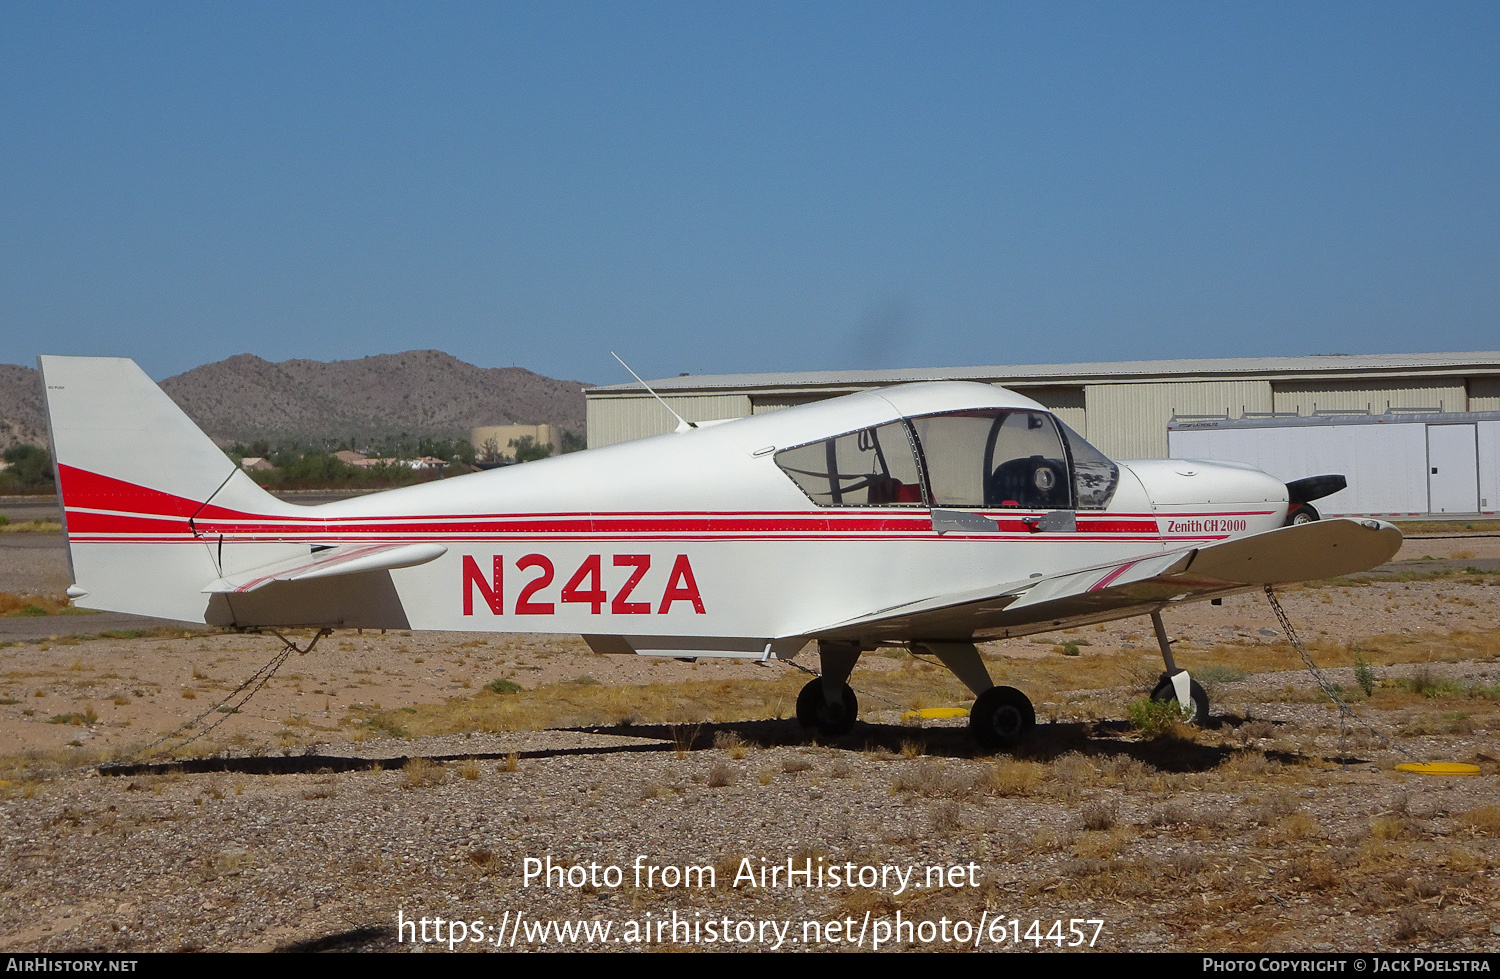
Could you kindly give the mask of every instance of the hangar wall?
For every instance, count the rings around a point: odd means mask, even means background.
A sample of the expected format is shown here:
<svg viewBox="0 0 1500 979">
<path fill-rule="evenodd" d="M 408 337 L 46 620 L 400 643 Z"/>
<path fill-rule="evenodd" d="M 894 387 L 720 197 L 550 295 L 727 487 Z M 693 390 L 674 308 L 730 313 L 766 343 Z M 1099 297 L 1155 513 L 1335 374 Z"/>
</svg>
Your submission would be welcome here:
<svg viewBox="0 0 1500 979">
<path fill-rule="evenodd" d="M 1500 377 L 1479 377 L 1470 379 L 1468 383 L 1468 411 L 1495 411 L 1500 410 Z"/>
<path fill-rule="evenodd" d="M 1272 392 L 1270 383 L 1263 381 L 1217 381 L 1211 382 L 1130 383 L 1089 385 L 1086 389 L 1087 431 L 1080 430 L 1090 442 L 1112 459 L 1167 458 L 1167 421 L 1175 415 L 1230 415 L 1237 417 L 1246 412 L 1266 412 L 1271 410 Z"/>
<path fill-rule="evenodd" d="M 938 380 L 966 380 L 1002 384 L 1043 404 L 1113 458 L 1162 458 L 1168 453 L 1167 425 L 1174 417 L 1201 416 L 1236 418 L 1274 413 L 1306 416 L 1334 412 L 1402 410 L 1500 411 L 1500 352 L 1230 359 L 746 375 L 682 376 L 649 382 L 671 406 L 691 421 L 741 417 L 897 383 Z M 637 383 L 587 389 L 588 442 L 594 447 L 673 430 L 677 422 Z"/>
<path fill-rule="evenodd" d="M 1324 411 L 1355 411 L 1379 414 L 1390 408 L 1419 409 L 1453 412 L 1469 411 L 1464 379 L 1393 379 L 1378 383 L 1363 381 L 1345 381 L 1280 382 L 1273 384 L 1275 413 L 1308 416 Z"/>
<path fill-rule="evenodd" d="M 642 392 L 642 397 L 603 399 L 589 398 L 586 403 L 586 422 L 588 445 L 592 448 L 673 431 L 678 423 L 656 399 Z M 671 395 L 662 398 L 686 420 L 694 422 L 744 417 L 752 413 L 750 395 L 739 393 L 693 396 Z"/>
</svg>

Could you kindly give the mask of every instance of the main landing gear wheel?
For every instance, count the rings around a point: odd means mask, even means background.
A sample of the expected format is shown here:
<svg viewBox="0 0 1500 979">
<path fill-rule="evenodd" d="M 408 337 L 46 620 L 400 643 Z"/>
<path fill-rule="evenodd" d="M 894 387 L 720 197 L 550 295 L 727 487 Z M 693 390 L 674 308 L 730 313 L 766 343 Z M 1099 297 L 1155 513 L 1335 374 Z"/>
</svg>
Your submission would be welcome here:
<svg viewBox="0 0 1500 979">
<path fill-rule="evenodd" d="M 1195 679 L 1190 684 L 1190 694 L 1191 706 L 1183 711 L 1183 722 L 1201 727 L 1205 725 L 1209 714 L 1209 702 L 1205 691 Z M 1151 694 L 1150 699 L 1155 702 L 1169 702 L 1176 703 L 1178 698 L 1170 677 L 1164 677 Z"/>
<path fill-rule="evenodd" d="M 854 691 L 847 683 L 842 684 L 841 699 L 839 703 L 830 703 L 826 697 L 822 679 L 814 678 L 803 687 L 797 699 L 796 714 L 798 722 L 805 728 L 814 728 L 826 736 L 839 736 L 851 730 L 858 714 L 858 703 Z"/>
<path fill-rule="evenodd" d="M 970 711 L 970 730 L 976 741 L 983 747 L 989 749 L 1010 747 L 1026 737 L 1035 726 L 1035 714 L 1033 706 L 1024 693 L 1012 687 L 995 685 L 979 695 Z"/>
</svg>

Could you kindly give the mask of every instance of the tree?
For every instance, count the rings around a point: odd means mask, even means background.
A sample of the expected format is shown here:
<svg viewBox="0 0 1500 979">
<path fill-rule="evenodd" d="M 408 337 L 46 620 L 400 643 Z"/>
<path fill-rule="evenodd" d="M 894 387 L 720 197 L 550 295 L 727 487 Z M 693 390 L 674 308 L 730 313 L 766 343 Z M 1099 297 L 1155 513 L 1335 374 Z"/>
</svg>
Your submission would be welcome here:
<svg viewBox="0 0 1500 979">
<path fill-rule="evenodd" d="M 516 440 L 511 440 L 509 444 L 515 451 L 515 461 L 519 463 L 547 458 L 552 454 L 553 448 L 551 444 L 538 445 L 533 437 L 528 435 Z"/>
<path fill-rule="evenodd" d="M 5 481 L 24 488 L 35 488 L 53 482 L 53 467 L 50 455 L 46 449 L 33 445 L 16 445 L 4 451 L 3 457 L 8 466 L 5 472 L 8 477 Z"/>
</svg>

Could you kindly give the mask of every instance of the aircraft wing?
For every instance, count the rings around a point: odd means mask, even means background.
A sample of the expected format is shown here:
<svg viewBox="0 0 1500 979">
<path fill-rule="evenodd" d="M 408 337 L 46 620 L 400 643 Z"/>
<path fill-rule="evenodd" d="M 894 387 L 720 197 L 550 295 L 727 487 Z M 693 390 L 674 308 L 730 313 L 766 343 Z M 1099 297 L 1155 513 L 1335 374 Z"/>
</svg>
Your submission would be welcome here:
<svg viewBox="0 0 1500 979">
<path fill-rule="evenodd" d="M 410 567 L 428 562 L 446 553 L 446 546 L 433 542 L 402 544 L 381 544 L 367 543 L 340 545 L 315 551 L 305 557 L 292 558 L 213 581 L 201 589 L 204 594 L 242 594 L 257 590 L 274 582 L 298 581 L 373 571 Z"/>
<path fill-rule="evenodd" d="M 1201 547 L 1162 552 L 1114 563 L 955 594 L 939 595 L 836 623 L 811 633 L 811 638 L 964 641 L 1013 637 L 1145 614 L 1175 602 L 1219 596 L 1268 585 L 1320 579 L 1367 570 L 1389 560 L 1401 546 L 1401 533 L 1391 524 L 1374 520 L 1333 519 L 1264 532 Z"/>
</svg>

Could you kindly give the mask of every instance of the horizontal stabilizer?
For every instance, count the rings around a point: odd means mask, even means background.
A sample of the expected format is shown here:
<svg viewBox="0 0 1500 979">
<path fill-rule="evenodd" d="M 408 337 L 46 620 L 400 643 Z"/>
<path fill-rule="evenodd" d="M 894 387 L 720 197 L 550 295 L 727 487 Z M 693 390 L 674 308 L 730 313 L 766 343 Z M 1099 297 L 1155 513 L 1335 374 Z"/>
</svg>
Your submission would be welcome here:
<svg viewBox="0 0 1500 979">
<path fill-rule="evenodd" d="M 307 556 L 285 560 L 214 581 L 202 589 L 203 593 L 241 594 L 254 591 L 274 582 L 290 582 L 417 566 L 433 560 L 446 553 L 447 546 L 432 542 L 402 544 L 347 544 L 315 551 Z"/>
</svg>

